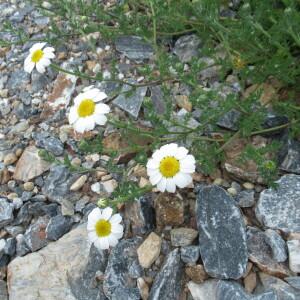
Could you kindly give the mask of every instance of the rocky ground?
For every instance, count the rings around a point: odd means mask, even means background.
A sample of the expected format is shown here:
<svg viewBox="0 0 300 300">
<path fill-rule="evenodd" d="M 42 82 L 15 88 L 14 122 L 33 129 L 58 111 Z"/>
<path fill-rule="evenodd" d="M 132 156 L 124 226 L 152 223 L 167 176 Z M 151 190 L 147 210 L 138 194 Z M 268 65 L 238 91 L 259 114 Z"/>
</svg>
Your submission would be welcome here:
<svg viewBox="0 0 300 300">
<path fill-rule="evenodd" d="M 194 174 L 194 185 L 175 194 L 149 193 L 122 207 L 121 211 L 126 229 L 124 237 L 112 251 L 99 252 L 87 243 L 86 222 L 88 213 L 94 208 L 99 197 L 108 197 L 118 185 L 120 175 L 108 172 L 106 165 L 107 157 L 98 154 L 84 155 L 76 145 L 82 137 L 75 134 L 67 122 L 66 115 L 72 97 L 92 82 L 49 70 L 44 75 L 34 72 L 30 75 L 23 71 L 23 62 L 31 45 L 27 43 L 21 46 L 0 47 L 0 295 L 0 300 L 76 300 L 112 299 L 117 300 L 151 299 L 156 300 L 192 299 L 197 300 L 232 300 L 248 299 L 263 300 L 300 299 L 300 230 L 300 174 L 300 143 L 287 138 L 286 132 L 277 132 L 275 137 L 286 141 L 279 158 L 282 172 L 277 190 L 265 188 L 254 164 L 235 165 L 234 159 L 240 152 L 244 141 L 238 140 L 227 152 L 227 158 L 222 168 L 209 177 L 198 172 Z M 136 78 L 135 67 L 138 61 L 151 60 L 153 49 L 135 37 L 122 37 L 111 46 L 99 40 L 96 53 L 90 52 L 86 41 L 82 39 L 56 49 L 57 62 L 66 66 L 81 66 L 91 75 L 101 70 L 109 77 L 108 63 L 113 57 L 118 59 L 119 76 L 142 82 L 143 78 Z M 39 14 L 32 6 L 21 1 L 0 2 L 0 23 L 9 20 L 21 26 L 35 38 L 42 36 L 49 23 L 49 19 Z M 141 118 L 141 106 L 146 93 L 150 95 L 158 114 L 165 109 L 160 97 L 160 86 L 139 88 L 128 100 L 122 94 L 109 103 L 113 114 L 122 116 L 128 114 L 135 118 Z M 188 90 L 176 83 L 173 94 L 177 107 L 173 117 L 180 118 L 188 111 L 194 114 L 190 127 L 199 122 L 198 115 L 188 100 Z M 59 159 L 68 154 L 73 165 L 97 169 L 97 172 L 82 174 L 71 173 L 65 166 L 47 163 L 38 156 L 38 149 L 46 149 Z M 198 55 L 199 41 L 191 34 L 178 39 L 171 50 L 185 63 L 194 55 Z M 125 156 L 119 161 L 133 167 L 129 177 L 143 186 L 148 183 L 145 169 Z M 109 125 L 104 130 L 104 143 L 109 148 L 123 147 L 125 142 Z M 238 115 L 234 111 L 220 119 L 219 126 L 234 130 Z M 218 68 L 212 67 L 202 74 L 202 80 L 218 86 Z M 227 81 L 230 92 L 243 93 L 232 75 Z M 274 136 L 257 136 L 253 138 L 253 145 L 261 145 Z M 110 94 L 116 89 L 115 84 L 96 84 Z M 271 114 L 267 121 L 271 124 L 280 122 Z M 7 38 L 10 33 L 0 33 Z"/>
</svg>

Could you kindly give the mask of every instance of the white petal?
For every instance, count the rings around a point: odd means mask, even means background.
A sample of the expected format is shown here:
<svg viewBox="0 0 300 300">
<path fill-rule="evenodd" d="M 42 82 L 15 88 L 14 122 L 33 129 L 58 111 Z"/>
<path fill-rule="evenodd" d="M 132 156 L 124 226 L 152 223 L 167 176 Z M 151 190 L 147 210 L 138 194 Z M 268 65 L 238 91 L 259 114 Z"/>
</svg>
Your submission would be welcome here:
<svg viewBox="0 0 300 300">
<path fill-rule="evenodd" d="M 149 179 L 152 185 L 157 185 L 163 178 L 162 174 L 160 173 L 155 174 L 157 175 L 151 176 L 150 175 Z"/>
<path fill-rule="evenodd" d="M 42 56 L 48 59 L 52 59 L 55 58 L 55 54 L 51 52 L 47 52 L 46 54 L 44 51 L 44 56 Z"/>
<path fill-rule="evenodd" d="M 106 207 L 102 212 L 102 219 L 109 220 L 110 216 L 111 217 L 113 210 L 112 208 L 108 207 Z"/>
<path fill-rule="evenodd" d="M 40 63 L 36 63 L 36 68 L 39 73 L 44 73 L 45 71 L 45 66 L 44 65 Z"/>
<path fill-rule="evenodd" d="M 84 92 L 86 99 L 91 99 L 96 102 L 95 99 L 100 91 L 96 88 L 93 88 L 89 90 L 85 92 Z"/>
<path fill-rule="evenodd" d="M 99 102 L 107 98 L 107 97 L 106 93 L 102 92 L 98 90 L 97 94 L 95 95 L 93 99 L 94 99 L 95 102 Z"/>
<path fill-rule="evenodd" d="M 70 109 L 70 111 L 68 117 L 69 123 L 72 124 L 77 121 L 79 117 L 77 111 L 77 110 L 75 106 L 72 106 Z"/>
<path fill-rule="evenodd" d="M 166 178 L 163 177 L 159 183 L 157 185 L 158 190 L 162 192 L 164 192 L 166 190 L 166 186 L 167 182 Z"/>
<path fill-rule="evenodd" d="M 32 53 L 39 49 L 41 49 L 48 43 L 44 42 L 41 42 L 43 43 L 37 43 L 32 46 L 29 51 L 31 52 L 29 53 Z"/>
<path fill-rule="evenodd" d="M 41 58 L 41 60 L 36 64 L 41 64 L 45 67 L 49 66 L 51 63 L 49 58 L 46 58 L 45 57 Z"/>
<path fill-rule="evenodd" d="M 121 215 L 117 213 L 118 214 L 114 214 L 110 219 L 111 220 L 109 220 L 111 224 L 116 223 L 118 224 L 119 223 L 123 220 L 122 219 Z"/>
<path fill-rule="evenodd" d="M 121 232 L 115 232 L 110 234 L 112 235 L 117 239 L 121 239 L 123 236 L 123 231 Z"/>
<path fill-rule="evenodd" d="M 167 181 L 166 186 L 166 190 L 171 193 L 175 193 L 176 189 L 176 185 L 174 179 L 172 178 L 168 178 Z"/>
<path fill-rule="evenodd" d="M 95 87 L 92 85 L 89 86 L 85 87 L 83 90 L 83 92 L 85 92 Z"/>
<path fill-rule="evenodd" d="M 115 234 L 116 233 L 123 233 L 123 226 L 120 224 L 116 223 L 112 223 L 111 226 L 111 232 Z"/>
<path fill-rule="evenodd" d="M 74 98 L 74 104 L 77 108 L 79 106 L 82 100 L 87 99 L 85 96 L 85 93 L 81 93 Z"/>
<path fill-rule="evenodd" d="M 87 231 L 90 232 L 95 232 L 95 228 L 96 224 L 98 221 L 99 220 L 92 220 L 88 222 L 87 227 Z"/>
<path fill-rule="evenodd" d="M 149 169 L 158 169 L 159 167 L 159 160 L 158 160 L 151 158 L 150 158 L 147 163 L 147 166 L 145 166 Z"/>
<path fill-rule="evenodd" d="M 188 153 L 188 150 L 186 148 L 182 147 L 178 147 L 176 151 L 175 150 L 175 155 L 174 155 L 176 159 L 180 160 L 186 157 Z"/>
<path fill-rule="evenodd" d="M 35 66 L 35 63 L 31 61 L 31 57 L 27 57 L 25 61 L 24 62 L 24 68 L 25 72 L 30 73 L 31 73 Z"/>
<path fill-rule="evenodd" d="M 159 175 L 160 174 L 161 176 L 161 174 L 158 168 L 156 169 L 151 169 L 147 168 L 147 174 L 149 177 Z"/>
<path fill-rule="evenodd" d="M 107 237 L 102 237 L 104 238 L 98 238 L 94 244 L 98 249 L 102 250 L 109 249 L 109 242 Z"/>
<path fill-rule="evenodd" d="M 94 129 L 95 125 L 95 121 L 94 121 L 93 117 L 87 117 L 85 118 L 79 118 L 74 124 L 74 128 L 77 132 L 82 133 L 86 131 L 88 131 Z"/>
<path fill-rule="evenodd" d="M 88 238 L 91 243 L 94 243 L 98 238 L 95 232 L 89 232 L 88 234 Z"/>
<path fill-rule="evenodd" d="M 102 103 L 98 103 L 97 105 L 96 103 L 95 109 L 95 113 L 98 114 L 106 114 L 110 112 L 110 107 L 107 105 Z"/>
<path fill-rule="evenodd" d="M 177 144 L 173 143 L 165 145 L 160 148 L 161 151 L 164 152 L 165 156 L 174 156 L 177 150 L 178 146 Z"/>
<path fill-rule="evenodd" d="M 98 208 L 95 208 L 89 213 L 88 218 L 88 222 L 95 222 L 95 221 L 97 222 L 101 217 L 101 212 L 100 208 L 96 207 Z"/>
<path fill-rule="evenodd" d="M 192 181 L 192 177 L 188 174 L 184 174 L 180 172 L 173 177 L 173 178 L 176 184 L 179 188 L 183 188 L 189 185 Z"/>
<path fill-rule="evenodd" d="M 184 159 L 181 160 L 182 163 L 191 164 L 195 164 L 195 160 L 194 156 L 190 154 L 191 155 L 187 155 Z"/>
<path fill-rule="evenodd" d="M 103 114 L 94 114 L 93 117 L 94 122 L 99 125 L 101 125 L 101 126 L 106 124 L 107 121 L 107 117 Z"/>
<path fill-rule="evenodd" d="M 108 239 L 110 246 L 114 247 L 115 246 L 118 244 L 118 240 L 112 233 L 109 237 L 108 235 Z"/>
<path fill-rule="evenodd" d="M 52 53 L 56 50 L 52 47 L 47 47 L 43 49 L 43 52 L 46 53 Z"/>
<path fill-rule="evenodd" d="M 158 161 L 159 163 L 161 160 L 165 155 L 163 151 L 160 150 L 162 149 L 159 149 L 155 151 L 152 156 L 153 159 Z"/>
</svg>

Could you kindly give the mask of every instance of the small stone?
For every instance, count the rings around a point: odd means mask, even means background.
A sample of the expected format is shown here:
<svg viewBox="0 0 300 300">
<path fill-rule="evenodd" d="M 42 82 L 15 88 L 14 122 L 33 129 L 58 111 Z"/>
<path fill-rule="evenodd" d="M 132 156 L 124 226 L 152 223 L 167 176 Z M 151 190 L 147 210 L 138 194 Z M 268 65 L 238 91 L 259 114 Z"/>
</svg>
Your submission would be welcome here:
<svg viewBox="0 0 300 300">
<path fill-rule="evenodd" d="M 208 279 L 208 274 L 206 273 L 204 268 L 203 265 L 196 265 L 194 266 L 189 266 L 185 268 L 185 272 L 187 275 L 193 282 L 197 283 L 201 283 Z"/>
<path fill-rule="evenodd" d="M 257 284 L 257 277 L 255 272 L 250 272 L 244 279 L 244 283 L 245 289 L 248 293 L 252 293 L 254 290 Z"/>
<path fill-rule="evenodd" d="M 210 276 L 229 279 L 237 279 L 243 276 L 247 268 L 248 256 L 246 240 L 246 233 L 243 218 L 239 209 L 236 205 L 234 200 L 225 190 L 218 186 L 213 185 L 209 186 L 200 187 L 197 197 L 196 209 L 196 213 L 199 236 L 199 245 L 201 257 L 206 271 Z"/>
<path fill-rule="evenodd" d="M 6 243 L 4 249 L 4 253 L 12 257 L 12 255 L 13 257 L 16 251 L 16 239 L 14 238 L 8 238 L 6 241 Z"/>
<path fill-rule="evenodd" d="M 46 238 L 50 240 L 57 240 L 66 233 L 69 232 L 72 226 L 72 219 L 69 217 L 65 217 L 61 215 L 57 215 L 57 216 L 52 217 L 49 222 L 46 229 Z"/>
<path fill-rule="evenodd" d="M 292 271 L 296 273 L 300 273 L 300 240 L 289 240 L 287 242 L 289 257 L 289 266 Z"/>
<path fill-rule="evenodd" d="M 184 246 L 188 246 L 192 244 L 197 237 L 198 236 L 198 232 L 195 230 L 191 228 L 176 228 L 171 230 L 171 242 L 174 247 Z"/>
<path fill-rule="evenodd" d="M 158 196 L 155 200 L 156 222 L 157 226 L 174 225 L 181 225 L 184 221 L 184 204 L 182 198 L 180 198 L 176 195 L 171 195 L 163 193 L 162 193 L 158 195 Z"/>
<path fill-rule="evenodd" d="M 6 245 L 6 243 L 5 239 L 0 239 L 0 258 L 4 253 L 4 249 Z"/>
<path fill-rule="evenodd" d="M 100 194 L 101 190 L 101 186 L 99 182 L 97 182 L 91 185 L 91 190 L 95 193 Z"/>
<path fill-rule="evenodd" d="M 23 203 L 22 199 L 17 197 L 15 199 L 14 197 L 12 202 L 15 210 L 20 209 L 22 207 Z"/>
<path fill-rule="evenodd" d="M 46 239 L 46 235 L 45 231 L 49 221 L 49 217 L 41 217 L 27 229 L 24 235 L 25 241 L 28 246 L 32 252 L 34 252 L 44 247 L 49 243 Z"/>
<path fill-rule="evenodd" d="M 34 188 L 34 183 L 32 182 L 25 182 L 23 186 L 25 191 L 32 191 Z"/>
<path fill-rule="evenodd" d="M 236 196 L 238 192 L 237 191 L 235 188 L 231 187 L 227 189 L 227 191 L 230 195 L 235 196 Z"/>
<path fill-rule="evenodd" d="M 193 300 L 221 300 L 223 298 L 217 299 L 216 296 L 217 285 L 219 281 L 214 279 L 210 279 L 200 284 L 194 283 L 196 282 L 190 281 L 188 282 L 187 286 L 191 294 L 192 294 Z"/>
<path fill-rule="evenodd" d="M 287 265 L 283 263 L 279 263 L 273 258 L 272 253 L 271 247 L 266 243 L 266 237 L 263 231 L 253 227 L 248 227 L 247 232 L 247 244 L 248 248 L 249 258 L 255 265 L 264 272 L 274 276 L 283 277 L 287 276 L 292 275 L 291 271 L 288 269 Z"/>
<path fill-rule="evenodd" d="M 287 247 L 285 242 L 282 238 L 276 231 L 269 229 L 268 228 L 265 232 L 265 240 L 267 244 L 271 247 L 272 253 L 273 258 L 278 262 L 283 262 L 287 260 Z"/>
<path fill-rule="evenodd" d="M 300 195 L 300 175 L 289 174 L 283 176 L 275 183 L 279 184 L 274 188 L 267 189 L 261 192 L 256 208 L 256 218 L 266 227 L 283 231 L 287 233 L 292 232 L 300 232 L 300 225 L 299 221 L 300 217 L 300 203 L 299 199 Z"/>
<path fill-rule="evenodd" d="M 18 194 L 16 193 L 10 193 L 7 195 L 7 199 L 12 200 L 18 197 Z"/>
<path fill-rule="evenodd" d="M 41 148 L 43 148 L 57 156 L 62 155 L 64 150 L 64 148 L 63 144 L 58 138 L 51 136 L 47 136 L 47 134 L 42 133 L 38 133 L 33 136 L 36 141 L 36 145 Z"/>
<path fill-rule="evenodd" d="M 72 165 L 79 167 L 81 164 L 82 163 L 80 158 L 76 157 L 72 159 L 71 162 Z"/>
<path fill-rule="evenodd" d="M 13 211 L 14 207 L 13 204 L 9 203 L 5 198 L 0 198 L 0 228 L 1 228 L 7 225 L 12 221 L 13 221 Z"/>
<path fill-rule="evenodd" d="M 181 253 L 181 260 L 185 263 L 191 265 L 195 264 L 198 260 L 200 255 L 199 251 L 199 247 L 197 246 L 185 246 L 187 247 L 183 247 L 180 249 Z"/>
<path fill-rule="evenodd" d="M 104 182 L 101 182 L 101 187 L 103 188 L 104 192 L 108 194 L 109 195 L 117 188 L 118 184 L 118 182 L 114 179 L 109 180 Z"/>
<path fill-rule="evenodd" d="M 150 291 L 149 300 L 166 299 L 178 299 L 181 292 L 182 282 L 182 277 L 183 273 L 182 271 L 183 267 L 182 263 L 180 259 L 179 249 L 176 249 L 169 253 L 160 271 L 156 276 Z"/>
<path fill-rule="evenodd" d="M 139 289 L 142 299 L 143 300 L 148 300 L 149 294 L 149 287 L 145 280 L 141 277 L 137 279 L 137 285 Z"/>
<path fill-rule="evenodd" d="M 279 141 L 281 142 L 283 146 L 279 153 L 280 169 L 285 171 L 288 172 L 293 173 L 300 174 L 300 142 L 295 140 L 287 139 L 289 138 L 284 137 L 283 141 Z"/>
<path fill-rule="evenodd" d="M 300 276 L 295 276 L 293 277 L 288 277 L 284 278 L 285 280 L 286 281 L 294 288 L 298 290 L 300 290 Z"/>
<path fill-rule="evenodd" d="M 253 190 L 254 188 L 254 184 L 249 182 L 245 182 L 244 184 L 243 182 L 243 187 L 247 190 Z"/>
<path fill-rule="evenodd" d="M 5 281 L 1 280 L 0 281 L 0 299 L 3 300 L 8 300 L 7 284 Z"/>
<path fill-rule="evenodd" d="M 16 153 L 8 153 L 4 158 L 4 165 L 10 165 L 15 163 L 18 159 L 18 157 L 14 154 Z"/>
<path fill-rule="evenodd" d="M 77 201 L 75 205 L 75 211 L 78 212 L 82 212 L 84 208 L 89 201 L 88 198 L 84 197 L 83 198 Z"/>
<path fill-rule="evenodd" d="M 235 199 L 237 203 L 240 207 L 251 207 L 255 204 L 254 191 L 252 190 L 244 190 L 238 193 L 236 198 Z"/>
<path fill-rule="evenodd" d="M 223 182 L 223 179 L 221 178 L 216 178 L 213 183 L 215 185 L 221 186 Z"/>
<path fill-rule="evenodd" d="M 137 250 L 138 257 L 140 265 L 144 268 L 149 268 L 158 257 L 160 253 L 161 249 L 162 240 L 161 239 L 158 235 L 153 232 L 144 240 L 144 241 L 139 247 Z"/>
<path fill-rule="evenodd" d="M 74 204 L 68 200 L 67 199 L 63 199 L 61 203 L 61 211 L 63 216 L 73 216 L 75 212 L 74 209 Z"/>
<path fill-rule="evenodd" d="M 175 46 L 173 51 L 178 57 L 181 62 L 189 62 L 191 61 L 193 57 L 197 57 L 199 54 L 199 50 L 201 46 L 202 43 L 198 36 L 194 34 L 190 34 L 192 35 L 186 35 L 181 37 L 176 41 Z"/>
<path fill-rule="evenodd" d="M 154 51 L 151 45 L 145 42 L 141 37 L 135 36 L 121 36 L 116 39 L 115 46 L 116 46 L 116 50 L 122 53 L 130 59 L 135 60 L 138 62 L 148 59 L 149 59 L 153 56 L 154 52 Z"/>
<path fill-rule="evenodd" d="M 39 153 L 38 155 L 38 150 L 36 147 L 30 146 L 25 149 L 16 166 L 14 174 L 14 179 L 19 180 L 25 182 L 39 176 L 49 169 L 50 165 L 49 163 L 40 158 Z"/>
<path fill-rule="evenodd" d="M 177 103 L 178 107 L 183 108 L 187 111 L 190 112 L 192 111 L 192 103 L 189 101 L 188 96 L 184 95 L 178 95 L 174 98 L 176 99 L 176 105 Z"/>
<path fill-rule="evenodd" d="M 232 130 L 238 130 L 238 123 L 241 117 L 241 113 L 235 109 L 232 109 L 230 110 L 221 116 L 217 122 L 217 125 L 224 128 Z"/>
<path fill-rule="evenodd" d="M 85 183 L 88 177 L 86 176 L 88 175 L 83 175 L 80 177 L 71 185 L 70 190 L 72 191 L 76 191 L 80 190 Z"/>
</svg>

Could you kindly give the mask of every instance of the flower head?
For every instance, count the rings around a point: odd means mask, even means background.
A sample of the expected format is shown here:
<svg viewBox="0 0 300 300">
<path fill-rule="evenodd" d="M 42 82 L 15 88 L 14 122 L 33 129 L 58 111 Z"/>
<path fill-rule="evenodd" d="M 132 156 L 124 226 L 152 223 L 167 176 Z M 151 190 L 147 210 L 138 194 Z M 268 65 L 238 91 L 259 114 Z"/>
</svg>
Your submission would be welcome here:
<svg viewBox="0 0 300 300">
<path fill-rule="evenodd" d="M 147 171 L 150 181 L 152 185 L 157 185 L 158 190 L 162 192 L 166 190 L 169 192 L 174 193 L 176 189 L 176 186 L 183 188 L 187 186 L 192 182 L 192 178 L 191 174 L 195 171 L 195 159 L 192 155 L 188 155 L 188 151 L 185 147 L 180 147 L 176 144 L 172 143 L 163 146 L 159 149 L 154 152 L 151 159 L 148 160 L 147 167 Z"/>
<path fill-rule="evenodd" d="M 102 210 L 100 208 L 96 208 L 92 210 L 88 217 L 88 222 L 87 227 L 89 240 L 99 249 L 108 249 L 110 246 L 113 247 L 117 244 L 119 239 L 123 237 L 123 226 L 119 223 L 123 220 L 120 214 L 116 214 L 112 215 L 113 210 L 109 207 Z"/>
<path fill-rule="evenodd" d="M 69 118 L 69 123 L 73 124 L 74 128 L 77 132 L 82 133 L 86 131 L 93 130 L 96 124 L 100 125 L 104 125 L 107 120 L 105 114 L 109 113 L 110 109 L 108 105 L 101 103 L 96 103 L 105 99 L 108 96 L 103 92 L 98 89 L 93 87 L 94 86 L 89 86 L 82 91 L 74 100 L 74 104 L 71 108 L 68 118 Z"/>
<path fill-rule="evenodd" d="M 24 62 L 24 70 L 29 73 L 31 73 L 35 66 L 39 73 L 43 73 L 45 72 L 45 68 L 51 64 L 50 60 L 54 58 L 55 56 L 54 52 L 54 48 L 50 47 L 43 48 L 47 44 L 45 43 L 36 43 L 30 48 L 29 52 L 30 52 Z"/>
</svg>

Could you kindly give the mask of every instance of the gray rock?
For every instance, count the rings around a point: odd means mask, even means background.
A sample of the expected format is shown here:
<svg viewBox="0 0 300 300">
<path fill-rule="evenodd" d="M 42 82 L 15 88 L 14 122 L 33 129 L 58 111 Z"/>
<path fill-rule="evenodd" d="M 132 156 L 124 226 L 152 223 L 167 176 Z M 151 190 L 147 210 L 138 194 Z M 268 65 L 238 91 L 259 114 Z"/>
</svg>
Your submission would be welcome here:
<svg viewBox="0 0 300 300">
<path fill-rule="evenodd" d="M 287 282 L 294 288 L 298 290 L 300 290 L 300 276 L 295 276 L 293 277 L 288 277 L 284 278 L 286 282 Z"/>
<path fill-rule="evenodd" d="M 247 243 L 249 255 L 249 259 L 258 266 L 261 270 L 273 275 L 282 277 L 292 275 L 288 268 L 286 263 L 278 263 L 273 257 L 272 253 L 272 249 L 266 241 L 266 236 L 264 232 L 256 228 L 252 227 L 248 227 L 247 232 Z"/>
<path fill-rule="evenodd" d="M 199 50 L 201 46 L 201 41 L 197 35 L 193 34 L 189 35 L 186 35 L 181 37 L 176 41 L 173 52 L 177 55 L 180 61 L 184 63 L 187 62 L 191 61 L 193 57 L 197 57 L 199 54 Z"/>
<path fill-rule="evenodd" d="M 228 281 L 220 280 L 217 285 L 217 291 L 216 300 L 279 300 L 276 295 L 274 291 L 269 291 L 262 293 L 263 294 L 253 296 L 245 292 L 243 288 L 236 282 L 232 282 Z"/>
<path fill-rule="evenodd" d="M 164 100 L 164 95 L 160 86 L 152 86 L 154 87 L 150 87 L 151 94 L 151 98 L 155 112 L 159 115 L 161 115 L 165 113 L 166 109 L 166 103 Z"/>
<path fill-rule="evenodd" d="M 16 91 L 17 90 L 26 90 L 26 87 L 29 83 L 30 77 L 31 76 L 22 69 L 18 69 L 10 74 L 9 80 L 8 80 L 6 88 L 10 91 L 10 94 L 14 94 Z"/>
<path fill-rule="evenodd" d="M 57 216 L 52 217 L 49 222 L 46 229 L 46 238 L 50 240 L 57 240 L 71 229 L 73 223 L 71 218 L 70 217 L 66 217 L 61 215 L 57 215 Z"/>
<path fill-rule="evenodd" d="M 66 167 L 61 165 L 56 165 L 52 167 L 51 166 L 50 172 L 45 181 L 45 182 L 44 186 L 42 190 L 44 195 L 46 195 L 51 201 L 55 201 L 59 203 L 64 199 L 71 196 L 72 194 L 69 190 L 74 180 Z"/>
<path fill-rule="evenodd" d="M 217 288 L 217 287 L 219 280 L 214 279 L 211 279 L 207 280 L 202 283 L 198 284 L 192 281 L 190 281 L 187 285 L 190 292 L 192 294 L 193 300 L 217 300 L 216 296 Z"/>
<path fill-rule="evenodd" d="M 217 186 L 207 186 L 200 189 L 197 198 L 197 203 L 196 210 L 197 222 L 199 233 L 199 244 L 201 257 L 203 261 L 206 272 L 213 277 L 228 279 L 238 279 L 245 273 L 247 265 L 248 258 L 245 227 L 243 219 L 239 209 L 230 195 L 223 189 Z"/>
<path fill-rule="evenodd" d="M 128 273 L 131 278 L 136 278 L 136 279 L 140 277 L 144 276 L 144 272 L 142 266 L 140 265 L 138 260 L 134 260 L 129 268 Z"/>
<path fill-rule="evenodd" d="M 127 288 L 119 286 L 114 292 L 111 298 L 111 300 L 140 300 L 141 298 L 139 290 L 136 288 Z"/>
<path fill-rule="evenodd" d="M 155 228 L 155 212 L 153 206 L 152 193 L 147 193 L 131 202 L 125 203 L 125 219 L 128 219 L 131 223 L 131 229 L 133 234 L 137 235 L 149 233 L 151 231 Z"/>
<path fill-rule="evenodd" d="M 288 139 L 284 138 L 282 142 L 283 142 L 283 147 L 279 153 L 280 169 L 289 172 L 293 173 L 300 174 L 300 142 L 295 140 Z"/>
<path fill-rule="evenodd" d="M 33 71 L 31 77 L 32 77 L 32 81 L 31 88 L 33 93 L 39 92 L 40 91 L 44 89 L 50 82 L 50 81 L 46 75 L 45 74 L 41 74 L 36 71 Z"/>
<path fill-rule="evenodd" d="M 4 253 L 4 249 L 6 244 L 6 240 L 4 239 L 0 239 L 0 258 Z"/>
<path fill-rule="evenodd" d="M 300 232 L 300 221 L 299 223 L 300 215 L 300 176 L 294 175 L 283 175 L 277 182 L 278 185 L 276 189 L 272 188 L 264 190 L 260 195 L 256 208 L 256 216 L 259 221 L 265 226 L 273 229 L 277 229 L 281 230 L 285 232 Z"/>
<path fill-rule="evenodd" d="M 132 117 L 137 118 L 146 93 L 147 89 L 146 87 L 142 87 L 138 88 L 131 94 L 128 95 L 125 93 L 129 91 L 133 88 L 128 85 L 124 85 L 122 89 L 122 93 L 117 96 L 118 97 L 114 99 L 112 103 L 128 113 L 132 116 Z"/>
<path fill-rule="evenodd" d="M 33 135 L 34 140 L 35 139 L 37 147 L 43 148 L 57 156 L 62 155 L 64 150 L 64 148 L 63 144 L 59 139 L 52 136 L 49 136 L 48 133 L 36 133 L 34 134 Z"/>
<path fill-rule="evenodd" d="M 232 130 L 238 130 L 238 122 L 241 116 L 241 113 L 238 111 L 234 109 L 232 109 L 226 113 L 218 120 L 217 125 L 224 128 Z"/>
<path fill-rule="evenodd" d="M 259 273 L 260 280 L 262 284 L 265 289 L 272 289 L 276 294 L 278 298 L 276 299 L 281 300 L 296 300 L 300 299 L 300 291 L 296 289 L 295 289 L 288 284 L 282 280 L 276 277 L 274 277 L 264 273 Z"/>
<path fill-rule="evenodd" d="M 244 191 L 239 192 L 236 197 L 235 199 L 240 207 L 251 207 L 255 204 L 254 191 L 242 190 Z"/>
<path fill-rule="evenodd" d="M 137 260 L 137 254 L 136 250 L 139 245 L 142 241 L 138 236 L 137 238 L 125 240 L 120 241 L 117 245 L 113 248 L 109 257 L 108 264 L 105 273 L 105 278 L 103 283 L 103 287 L 105 295 L 111 300 L 115 292 L 119 288 L 127 288 L 134 293 L 139 290 L 136 287 L 136 280 L 130 277 L 129 270 L 133 262 Z"/>
<path fill-rule="evenodd" d="M 164 263 L 164 264 L 159 272 L 156 276 L 150 291 L 149 300 L 166 299 L 178 299 L 181 292 L 182 285 L 183 265 L 180 259 L 180 253 L 178 248 L 169 253 Z"/>
<path fill-rule="evenodd" d="M 28 253 L 30 252 L 30 248 L 28 246 L 25 240 L 25 238 L 23 234 L 18 234 L 16 237 L 16 255 L 19 256 L 23 256 Z"/>
<path fill-rule="evenodd" d="M 273 258 L 278 262 L 283 262 L 287 260 L 287 247 L 285 242 L 282 238 L 276 231 L 269 229 L 265 231 L 265 240 L 267 244 L 271 247 L 272 253 Z"/>
<path fill-rule="evenodd" d="M 116 49 L 116 50 L 120 52 L 126 56 L 130 59 L 134 60 L 139 62 L 144 60 L 149 59 L 153 56 L 154 52 L 152 46 L 147 43 L 137 36 L 122 36 L 118 38 L 117 38 L 115 43 Z"/>
<path fill-rule="evenodd" d="M 288 251 L 289 261 L 289 267 L 292 271 L 296 273 L 300 273 L 300 240 L 290 240 L 288 241 L 287 242 Z"/>
<path fill-rule="evenodd" d="M 53 217 L 57 215 L 59 209 L 57 204 L 55 203 L 47 204 L 43 202 L 35 202 L 30 204 L 28 208 L 29 213 L 35 217 L 42 216 L 46 214 L 47 215 L 50 217 Z"/>
<path fill-rule="evenodd" d="M 0 280 L 0 299 L 3 300 L 8 300 L 7 284 L 6 283 L 4 280 Z"/>
<path fill-rule="evenodd" d="M 74 274 L 69 280 L 71 290 L 73 294 L 77 300 L 102 300 L 106 298 L 103 292 L 102 287 L 96 279 L 97 274 L 103 274 L 107 265 L 108 253 L 107 251 L 100 251 L 92 245 L 90 251 L 87 264 L 85 268 L 81 274 Z"/>
<path fill-rule="evenodd" d="M 195 264 L 199 258 L 200 253 L 199 252 L 199 247 L 197 246 L 185 246 L 187 247 L 183 247 L 180 249 L 181 253 L 181 259 L 184 263 L 191 264 Z"/>
<path fill-rule="evenodd" d="M 195 230 L 191 228 L 176 228 L 171 230 L 171 241 L 172 245 L 176 247 L 183 246 L 187 246 L 192 244 L 198 235 L 198 232 Z"/>
<path fill-rule="evenodd" d="M 16 251 L 16 239 L 14 238 L 8 238 L 6 241 L 6 243 L 4 249 L 4 253 L 10 256 L 14 256 L 14 255 Z"/>
<path fill-rule="evenodd" d="M 49 222 L 49 218 L 47 217 L 41 217 L 27 229 L 24 235 L 25 241 L 28 246 L 32 252 L 36 251 L 44 247 L 48 244 L 45 231 L 47 226 Z"/>
<path fill-rule="evenodd" d="M 13 212 L 14 206 L 13 204 L 8 202 L 5 198 L 0 198 L 0 228 L 1 228 L 9 224 L 13 219 Z"/>
</svg>

